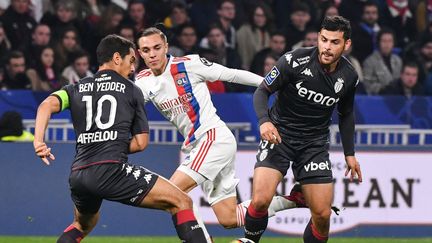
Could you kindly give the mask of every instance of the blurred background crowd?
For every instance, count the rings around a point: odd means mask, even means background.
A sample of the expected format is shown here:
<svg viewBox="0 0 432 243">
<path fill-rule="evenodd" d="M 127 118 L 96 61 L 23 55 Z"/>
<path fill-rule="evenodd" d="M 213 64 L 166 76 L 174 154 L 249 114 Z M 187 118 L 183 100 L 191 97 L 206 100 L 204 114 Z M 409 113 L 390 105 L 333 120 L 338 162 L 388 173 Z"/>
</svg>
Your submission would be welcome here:
<svg viewBox="0 0 432 243">
<path fill-rule="evenodd" d="M 432 0 L 239 0 L 80 0 L 2 0 L 0 4 L 0 90 L 29 89 L 36 91 L 54 91 L 69 83 L 73 83 L 97 71 L 95 52 L 96 46 L 105 35 L 116 33 L 134 42 L 142 29 L 152 26 L 160 27 L 169 36 L 169 53 L 175 56 L 199 54 L 209 60 L 231 68 L 246 69 L 263 76 L 270 70 L 280 56 L 286 52 L 301 47 L 316 46 L 318 37 L 317 31 L 323 18 L 329 15 L 341 15 L 352 21 L 352 49 L 345 53 L 359 74 L 361 82 L 357 92 L 366 95 L 402 95 L 408 98 L 414 95 L 432 95 Z M 238 92 L 253 92 L 252 88 L 220 82 L 208 83 L 212 93 Z M 146 68 L 141 60 L 137 65 L 137 71 Z"/>
</svg>

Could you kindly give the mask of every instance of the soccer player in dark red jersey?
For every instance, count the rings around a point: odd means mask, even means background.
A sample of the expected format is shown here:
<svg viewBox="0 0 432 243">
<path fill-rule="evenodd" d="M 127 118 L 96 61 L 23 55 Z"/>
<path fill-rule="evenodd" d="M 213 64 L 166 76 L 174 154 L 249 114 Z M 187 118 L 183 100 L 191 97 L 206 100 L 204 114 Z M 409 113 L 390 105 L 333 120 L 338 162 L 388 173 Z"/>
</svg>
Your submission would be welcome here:
<svg viewBox="0 0 432 243">
<path fill-rule="evenodd" d="M 67 109 L 71 111 L 73 124 L 77 138 L 76 153 L 69 179 L 72 198 L 75 205 L 73 223 L 65 229 L 57 242 L 64 243 L 80 242 L 95 226 L 98 220 L 100 207 L 104 199 L 138 207 L 159 209 L 167 211 L 173 215 L 173 221 L 179 237 L 184 242 L 192 242 L 201 243 L 206 241 L 202 230 L 196 221 L 192 208 L 192 201 L 187 195 L 164 178 L 142 167 L 128 163 L 128 154 L 144 150 L 148 143 L 149 129 L 145 111 L 143 95 L 139 88 L 131 81 L 127 79 L 128 75 L 134 71 L 134 64 L 136 60 L 133 42 L 116 35 L 109 35 L 102 40 L 96 49 L 99 66 L 99 70 L 94 77 L 87 77 L 74 84 L 68 85 L 52 94 L 41 103 L 37 112 L 34 145 L 35 152 L 46 164 L 55 159 L 49 147 L 44 143 L 44 135 L 51 114 Z"/>
<path fill-rule="evenodd" d="M 312 216 L 304 232 L 303 238 L 305 243 L 316 243 L 327 242 L 330 224 L 331 206 L 333 198 L 333 189 L 331 163 L 329 159 L 329 127 L 333 110 L 337 106 L 339 117 L 339 125 L 347 167 L 345 175 L 350 175 L 352 181 L 355 177 L 361 182 L 362 176 L 359 164 L 354 155 L 354 115 L 353 106 L 355 89 L 358 83 L 358 75 L 347 59 L 341 54 L 350 47 L 351 43 L 350 37 L 351 31 L 350 23 L 341 16 L 325 17 L 319 32 L 318 47 L 297 49 L 282 56 L 266 77 L 254 94 L 254 107 L 259 120 L 261 139 L 254 172 L 253 183 L 252 201 L 247 211 L 245 229 L 245 237 L 258 243 L 267 226 L 267 209 L 275 192 L 277 185 L 286 174 L 292 162 L 292 168 L 295 179 L 301 184 L 301 188 Z M 268 97 L 277 91 L 275 102 L 268 111 Z"/>
</svg>

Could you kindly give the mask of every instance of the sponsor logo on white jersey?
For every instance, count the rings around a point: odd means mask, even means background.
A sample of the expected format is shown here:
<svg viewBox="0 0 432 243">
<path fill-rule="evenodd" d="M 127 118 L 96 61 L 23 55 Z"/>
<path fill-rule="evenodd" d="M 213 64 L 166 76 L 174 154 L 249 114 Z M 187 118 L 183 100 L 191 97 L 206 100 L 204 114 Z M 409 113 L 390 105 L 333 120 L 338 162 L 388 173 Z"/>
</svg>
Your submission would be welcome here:
<svg viewBox="0 0 432 243">
<path fill-rule="evenodd" d="M 328 161 L 324 161 L 319 163 L 316 163 L 312 161 L 308 164 L 303 166 L 305 167 L 306 172 L 320 170 L 331 170 L 330 166 Z"/>
<path fill-rule="evenodd" d="M 307 76 L 313 77 L 313 75 L 310 69 L 308 68 L 306 68 L 300 73 Z"/>
<path fill-rule="evenodd" d="M 300 82 L 296 84 L 296 88 L 298 89 L 298 95 L 314 102 L 317 103 L 322 104 L 320 105 L 332 106 L 339 101 L 339 98 L 336 98 L 336 99 L 330 96 L 327 96 L 323 94 L 306 88 L 301 86 L 303 82 Z"/>
</svg>

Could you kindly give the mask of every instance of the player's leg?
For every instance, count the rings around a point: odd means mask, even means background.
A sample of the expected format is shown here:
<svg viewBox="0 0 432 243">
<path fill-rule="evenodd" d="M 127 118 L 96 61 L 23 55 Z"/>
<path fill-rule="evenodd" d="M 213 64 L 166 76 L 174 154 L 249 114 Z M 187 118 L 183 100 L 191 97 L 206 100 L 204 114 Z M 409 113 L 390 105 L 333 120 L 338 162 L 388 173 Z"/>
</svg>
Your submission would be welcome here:
<svg viewBox="0 0 432 243">
<path fill-rule="evenodd" d="M 206 242 L 204 234 L 197 222 L 192 207 L 192 201 L 188 195 L 166 179 L 159 176 L 157 180 L 152 188 L 141 202 L 139 206 L 143 207 L 166 210 L 172 214 L 172 218 L 179 238 L 187 242 L 195 242 L 199 243 Z"/>
<path fill-rule="evenodd" d="M 276 190 L 277 185 L 278 185 L 282 178 L 282 175 L 279 171 L 272 168 L 264 167 L 259 167 L 254 170 L 253 182 L 252 197 L 251 202 L 247 210 L 245 218 L 245 238 L 251 239 L 255 242 L 259 242 L 262 235 L 267 227 L 268 219 L 268 208 L 271 202 Z"/>
<path fill-rule="evenodd" d="M 297 180 L 302 184 L 302 191 L 307 205 L 310 209 L 312 217 L 304 232 L 304 243 L 320 243 L 327 242 L 330 223 L 330 218 L 332 209 L 333 193 L 333 179 L 328 150 L 329 144 L 326 138 L 325 138 L 307 142 L 299 149 L 298 164 L 293 164 L 293 171 Z"/>
<path fill-rule="evenodd" d="M 59 243 L 71 243 L 80 242 L 84 237 L 88 235 L 95 226 L 99 218 L 99 210 L 102 203 L 102 198 L 91 193 L 88 189 L 87 181 L 92 187 L 98 185 L 96 177 L 94 173 L 95 168 L 89 168 L 84 170 L 72 171 L 69 178 L 72 200 L 74 203 L 74 220 L 72 224 L 66 228 L 57 241 Z"/>
<path fill-rule="evenodd" d="M 178 187 L 183 191 L 187 193 L 189 192 L 197 186 L 197 182 L 196 181 L 202 182 L 202 181 L 206 180 L 204 177 L 197 173 L 193 171 L 191 171 L 187 166 L 183 169 L 189 171 L 186 173 L 180 170 L 176 170 L 170 179 L 171 182 Z M 197 221 L 199 225 L 203 231 L 205 236 L 208 243 L 209 243 L 213 242 L 205 226 L 200 213 L 197 206 L 194 203 L 193 207 L 193 211 L 195 215 Z M 189 174 L 193 176 L 195 178 L 192 178 Z"/>
<path fill-rule="evenodd" d="M 261 140 L 258 153 L 256 157 L 257 159 L 254 172 L 253 179 L 252 200 L 246 214 L 245 221 L 245 237 L 258 243 L 267 226 L 268 220 L 268 208 L 276 192 L 276 188 L 279 183 L 289 168 L 290 164 L 290 160 L 289 158 L 293 156 L 293 151 L 284 143 L 277 145 L 271 144 L 265 140 Z"/>
<path fill-rule="evenodd" d="M 79 212 L 76 207 L 74 209 L 74 220 L 72 224 L 66 228 L 60 237 L 58 238 L 57 243 L 78 243 L 86 236 L 87 236 L 96 225 L 99 218 L 99 212 L 95 213 L 88 213 L 84 214 Z"/>
<path fill-rule="evenodd" d="M 304 243 L 318 243 L 327 242 L 329 230 L 330 222 L 331 211 L 331 206 L 333 199 L 333 183 L 326 183 L 324 184 L 306 184 L 302 186 L 303 191 L 306 202 L 310 209 L 312 217 L 305 230 L 304 235 Z"/>
</svg>

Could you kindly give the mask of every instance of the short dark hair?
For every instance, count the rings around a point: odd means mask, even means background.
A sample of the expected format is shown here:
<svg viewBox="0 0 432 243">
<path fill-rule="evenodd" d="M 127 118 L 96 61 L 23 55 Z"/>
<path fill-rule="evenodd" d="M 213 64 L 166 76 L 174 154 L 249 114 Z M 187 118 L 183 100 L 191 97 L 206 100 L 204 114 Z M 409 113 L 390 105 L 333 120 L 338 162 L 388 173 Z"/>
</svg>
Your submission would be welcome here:
<svg viewBox="0 0 432 243">
<path fill-rule="evenodd" d="M 378 44 L 384 34 L 391 34 L 393 38 L 394 42 L 396 42 L 395 37 L 395 32 L 391 29 L 386 27 L 382 27 L 384 28 L 381 28 L 376 37 L 376 40 Z"/>
<path fill-rule="evenodd" d="M 219 0 L 217 4 L 217 9 L 221 9 L 223 4 L 226 2 L 228 2 L 234 5 L 235 5 L 235 1 L 233 0 Z"/>
<path fill-rule="evenodd" d="M 158 28 L 154 27 L 150 27 L 142 31 L 140 35 L 139 36 L 140 38 L 156 34 L 157 35 L 158 35 L 164 40 L 166 44 L 167 42 L 167 36 Z"/>
<path fill-rule="evenodd" d="M 130 48 L 136 49 L 135 48 L 135 44 L 132 42 L 118 35 L 114 34 L 110 34 L 102 39 L 97 47 L 96 51 L 98 64 L 101 65 L 108 62 L 112 60 L 114 53 L 118 52 L 122 58 L 123 58 L 130 53 Z"/>
<path fill-rule="evenodd" d="M 350 23 L 348 20 L 341 16 L 326 16 L 323 21 L 321 25 L 320 31 L 323 29 L 331 31 L 338 31 L 343 32 L 343 37 L 346 41 L 347 40 L 351 38 L 351 32 L 352 32 Z"/>
<path fill-rule="evenodd" d="M 24 54 L 23 53 L 23 52 L 16 50 L 12 51 L 11 51 L 7 57 L 7 63 L 10 63 L 10 60 L 13 59 L 21 58 L 25 58 Z"/>
<path fill-rule="evenodd" d="M 418 70 L 420 69 L 418 64 L 416 62 L 412 61 L 406 61 L 405 63 L 404 61 L 401 71 L 401 73 L 404 72 L 406 67 L 409 67 L 414 68 Z"/>
</svg>

